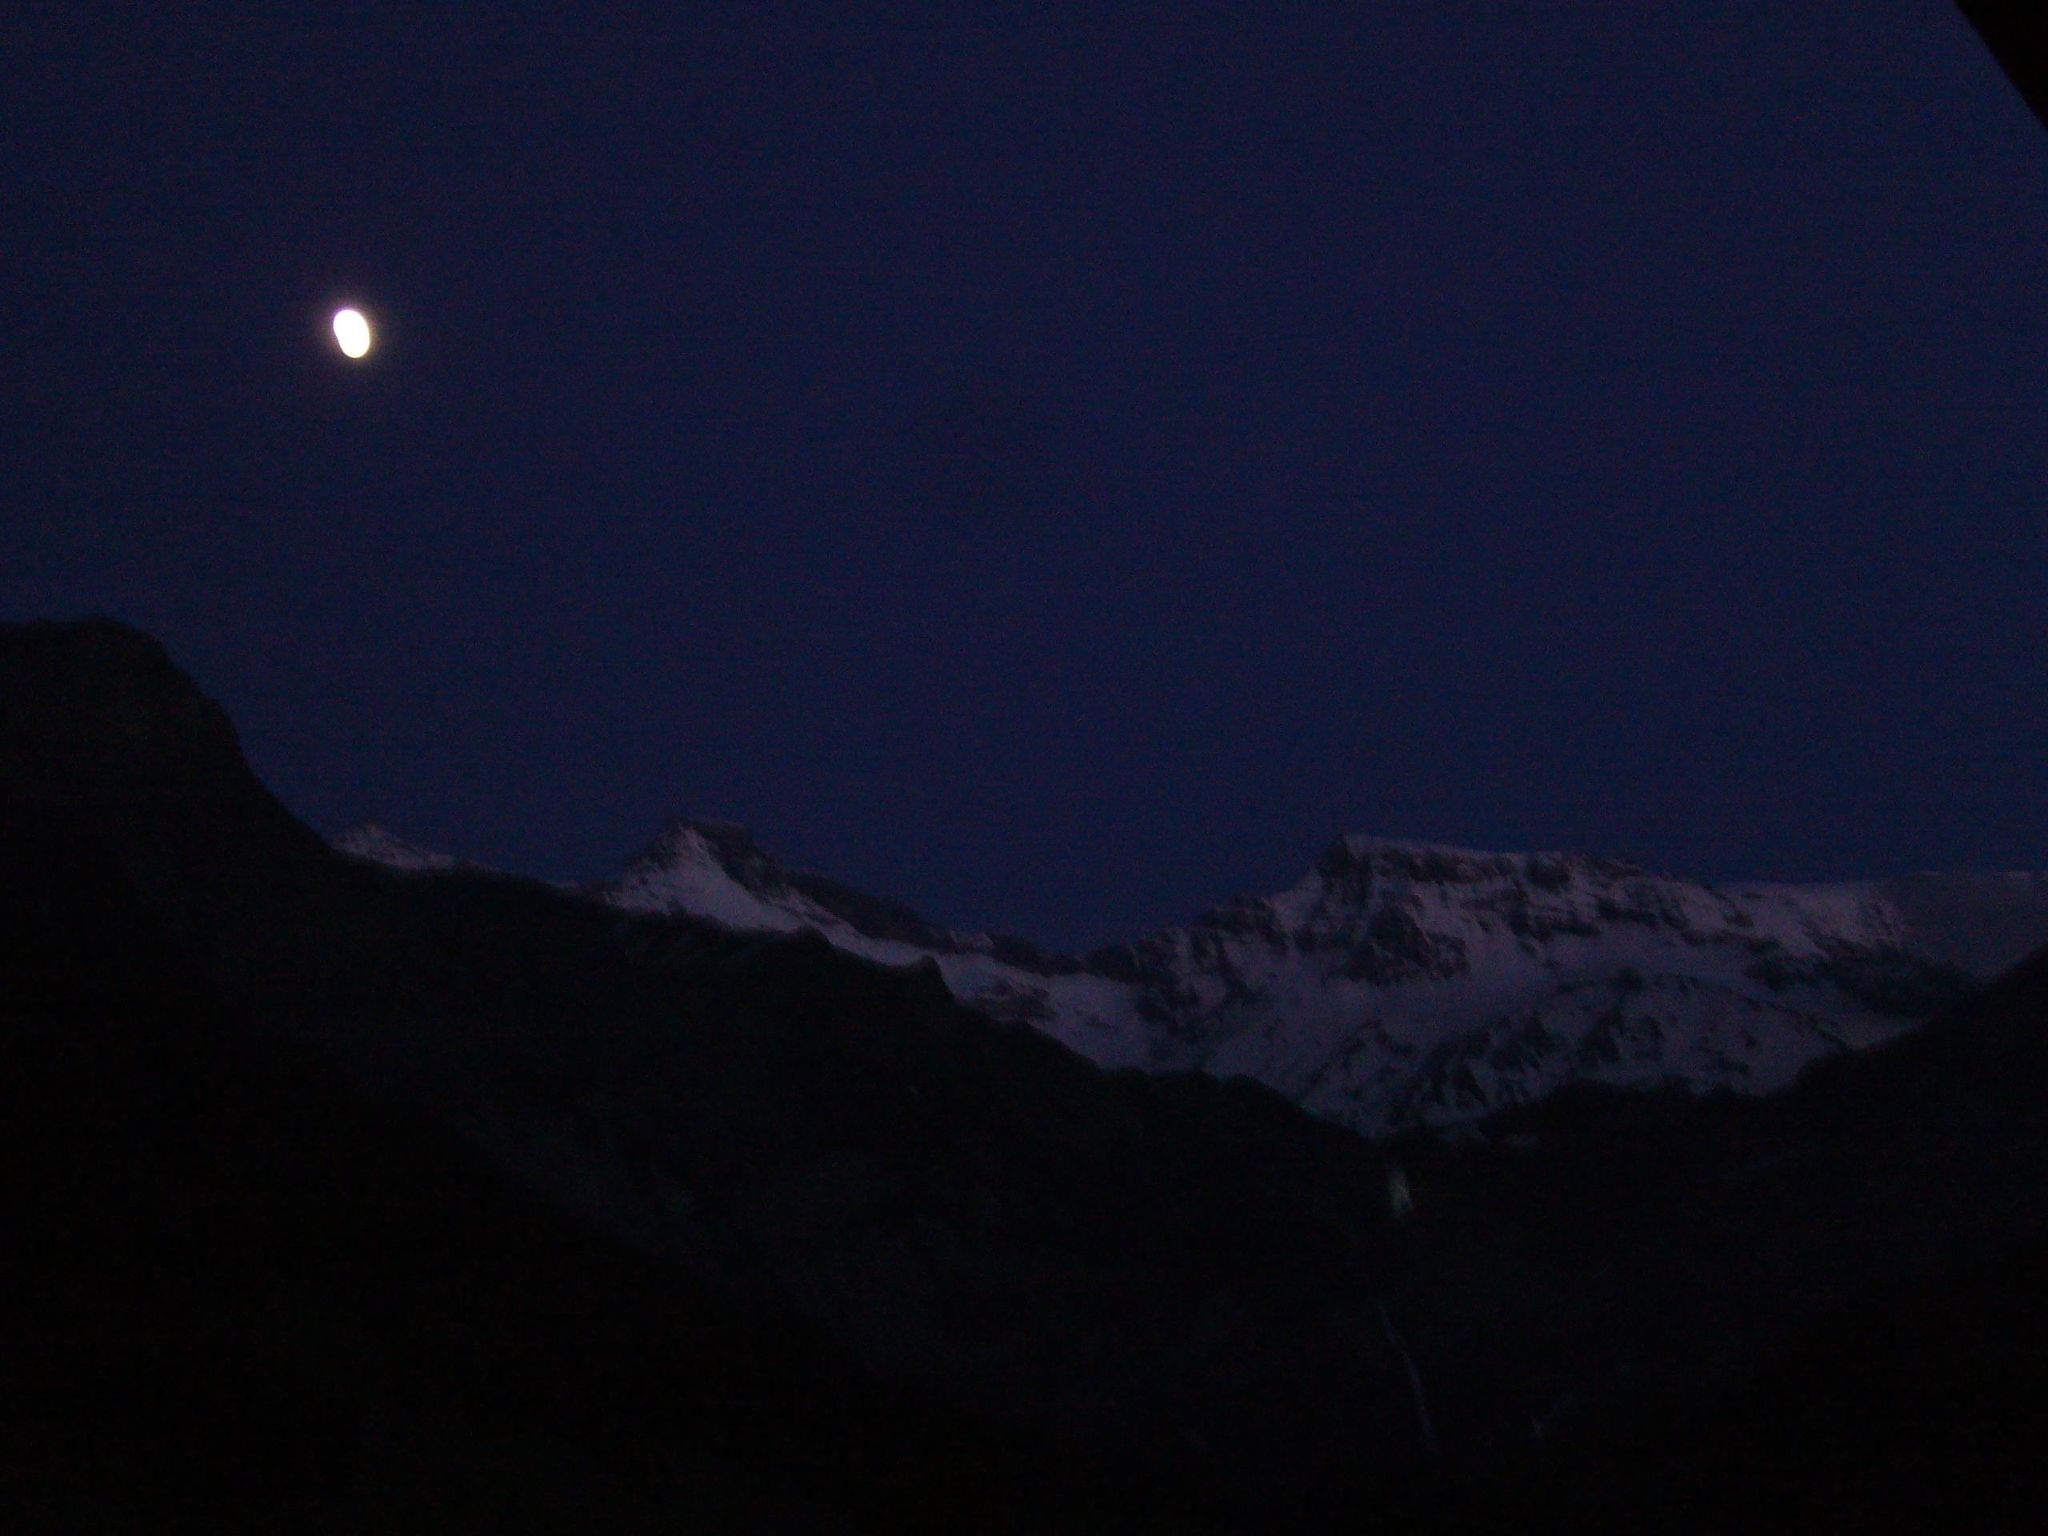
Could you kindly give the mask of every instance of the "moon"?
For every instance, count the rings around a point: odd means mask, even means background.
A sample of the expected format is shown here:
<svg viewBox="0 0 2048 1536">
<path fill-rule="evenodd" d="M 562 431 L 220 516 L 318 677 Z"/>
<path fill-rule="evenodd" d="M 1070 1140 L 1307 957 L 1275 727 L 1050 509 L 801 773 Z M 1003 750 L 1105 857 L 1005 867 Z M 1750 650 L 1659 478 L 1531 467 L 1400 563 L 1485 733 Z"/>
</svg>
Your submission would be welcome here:
<svg viewBox="0 0 2048 1536">
<path fill-rule="evenodd" d="M 361 312 L 352 308 L 343 308 L 333 316 L 332 328 L 341 351 L 350 359 L 362 359 L 370 349 L 372 336 L 369 322 Z"/>
</svg>

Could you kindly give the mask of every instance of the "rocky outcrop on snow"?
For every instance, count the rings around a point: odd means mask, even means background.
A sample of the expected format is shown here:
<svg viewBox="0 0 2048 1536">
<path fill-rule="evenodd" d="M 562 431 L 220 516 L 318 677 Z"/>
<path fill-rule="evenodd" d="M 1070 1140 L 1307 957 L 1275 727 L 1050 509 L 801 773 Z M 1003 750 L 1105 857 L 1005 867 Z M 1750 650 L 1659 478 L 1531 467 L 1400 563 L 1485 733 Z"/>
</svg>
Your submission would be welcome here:
<svg viewBox="0 0 2048 1536">
<path fill-rule="evenodd" d="M 1272 896 L 1236 899 L 1187 924 L 1079 958 L 1054 955 L 1021 940 L 941 929 L 902 907 L 780 865 L 735 825 L 678 820 L 617 879 L 580 887 L 581 893 L 629 911 L 685 912 L 746 932 L 816 931 L 837 947 L 888 964 L 935 963 L 956 996 L 999 1019 L 1028 1023 L 1104 1066 L 1251 1077 L 1318 1114 L 1368 1134 L 1471 1120 L 1574 1084 L 1764 1093 L 1785 1087 L 1813 1060 L 1893 1038 L 2048 941 L 2048 875 L 1942 875 L 1822 885 L 1713 885 L 1656 874 L 1619 860 L 1564 853 L 1489 853 L 1364 837 L 1338 840 L 1299 883 Z M 360 857 L 423 869 L 422 850 L 389 857 L 378 840 L 358 832 L 341 843 Z"/>
</svg>

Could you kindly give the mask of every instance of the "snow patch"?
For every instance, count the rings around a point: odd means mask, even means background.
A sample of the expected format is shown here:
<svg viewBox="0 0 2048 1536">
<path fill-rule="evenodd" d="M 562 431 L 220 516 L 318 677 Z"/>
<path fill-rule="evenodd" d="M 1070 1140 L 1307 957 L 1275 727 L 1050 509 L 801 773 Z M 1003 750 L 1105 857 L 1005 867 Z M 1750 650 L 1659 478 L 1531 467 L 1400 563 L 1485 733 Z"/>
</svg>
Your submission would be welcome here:
<svg viewBox="0 0 2048 1536">
<path fill-rule="evenodd" d="M 1237 899 L 1189 923 L 1076 960 L 985 935 L 941 930 L 903 909 L 781 866 L 730 824 L 676 821 L 618 879 L 577 888 L 581 895 L 630 911 L 684 913 L 748 933 L 815 931 L 843 950 L 892 966 L 934 961 L 954 995 L 997 1018 L 1031 1025 L 1105 1067 L 1252 1077 L 1314 1112 L 1369 1134 L 1469 1120 L 1579 1082 L 1761 1093 L 1785 1087 L 1814 1059 L 1893 1037 L 1960 992 L 2048 941 L 2048 875 L 1918 876 L 1899 881 L 1714 886 L 1653 873 L 1623 861 L 1565 853 L 1496 853 L 1359 836 L 1339 839 L 1300 881 L 1271 897 Z M 459 865 L 371 827 L 340 842 L 351 855 L 418 872 Z"/>
</svg>

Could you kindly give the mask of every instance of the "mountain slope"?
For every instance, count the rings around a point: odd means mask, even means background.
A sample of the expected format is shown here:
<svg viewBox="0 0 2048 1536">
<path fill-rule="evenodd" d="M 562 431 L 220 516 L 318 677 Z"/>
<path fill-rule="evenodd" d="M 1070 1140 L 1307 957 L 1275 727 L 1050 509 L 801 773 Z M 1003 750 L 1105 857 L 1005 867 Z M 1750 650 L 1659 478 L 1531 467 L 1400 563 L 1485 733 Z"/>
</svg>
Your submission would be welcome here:
<svg viewBox="0 0 2048 1536">
<path fill-rule="evenodd" d="M 526 881 L 470 872 L 403 875 L 337 856 L 288 817 L 242 767 L 230 729 L 148 641 L 115 625 L 0 629 L 0 825 L 36 827 L 48 843 L 5 873 L 27 895 L 100 849 L 167 952 L 254 1039 L 305 1055 L 349 1101 L 427 1123 L 603 1239 L 703 1293 L 824 1339 L 859 1381 L 985 1423 L 1063 1463 L 1110 1468 L 1124 1482 L 1238 1491 L 1374 1482 L 1405 1462 L 1406 1388 L 1370 1313 L 1369 1244 L 1386 1222 L 1383 1163 L 1371 1149 L 1262 1092 L 1207 1081 L 1108 1076 L 1041 1036 L 962 1009 L 931 971 L 877 967 L 811 937 L 745 937 L 689 918 L 631 915 Z M 375 1175 L 347 1183 L 334 1213 L 306 1212 L 316 1232 L 404 1173 L 370 1150 Z M 269 1092 L 225 1109 L 225 1135 L 248 1147 L 266 1139 L 244 1116 L 282 1113 Z M 130 923 L 111 917 L 78 940 L 119 953 Z M 1228 1446 L 1214 1474 L 1192 1479 L 1191 1446 Z M 450 1259 L 457 1291 L 490 1278 Z M 798 1473 L 815 1471 L 809 1447 L 783 1448 Z M 89 1141 L 38 1155 L 82 1157 Z"/>
<path fill-rule="evenodd" d="M 823 878 L 787 870 L 731 825 L 677 821 L 619 878 L 580 889 L 625 911 L 687 913 L 745 932 L 816 931 L 838 948 L 892 965 L 934 962 L 956 996 L 995 1017 L 1030 1024 L 1105 1066 L 1250 1077 L 1318 1114 L 1366 1134 L 1466 1121 L 1582 1083 L 1763 1093 L 1785 1087 L 1812 1061 L 1892 1038 L 2048 940 L 2048 875 L 1940 875 L 1829 885 L 1711 886 L 1652 874 L 1618 861 L 1560 854 L 1492 854 L 1355 837 L 1338 841 L 1299 884 L 1270 898 L 1241 898 L 1187 925 L 1072 960 L 1015 939 L 951 932 Z M 364 859 L 421 869 L 434 857 L 359 831 L 339 844 Z"/>
<path fill-rule="evenodd" d="M 2042 953 L 1927 1028 L 1868 1052 L 1830 1060 L 1781 1097 L 1703 1103 L 1585 1091 L 1504 1116 L 1490 1145 L 1408 1144 L 1417 1215 L 1404 1229 L 1400 1277 L 1387 1288 L 1452 1436 L 1492 1421 L 1498 1453 L 1404 1506 L 1423 1528 L 1450 1530 L 1830 1530 L 1944 1523 L 1984 1529 L 2030 1529 L 2048 1489 L 2037 1450 L 2048 1421 L 2048 1332 L 2038 1323 L 2038 1284 L 2048 1253 L 2048 953 Z M 1506 1435 L 1505 1400 L 1524 1404 L 1521 1436 Z"/>
<path fill-rule="evenodd" d="M 1668 1486 L 1602 1467 L 1714 1468 L 1684 1440 L 1699 1411 L 1721 1445 L 1772 1433 L 1783 1394 L 1769 1363 L 1820 1359 L 1824 1412 L 1860 1403 L 1829 1328 L 1923 1312 L 2039 1248 L 2048 1220 L 2048 957 L 2021 968 L 1928 1027 L 1829 1061 L 1767 1099 L 1574 1088 L 1494 1117 L 1476 1139 L 1418 1135 L 1375 1149 L 1248 1083 L 1100 1071 L 1045 1037 L 962 1009 L 931 966 L 889 969 L 805 936 L 750 936 L 682 916 L 645 915 L 487 872 L 402 873 L 338 856 L 290 820 L 241 766 L 229 728 L 146 640 L 111 625 L 0 630 L 0 932 L 5 943 L 10 1247 L 31 1291 L 0 1310 L 16 1383 L 9 1485 L 130 1528 L 190 1502 L 192 1464 L 212 1497 L 255 1489 L 297 1528 L 369 1528 L 672 1527 L 700 1483 L 755 1528 L 1129 1528 L 1134 1508 L 1173 1528 L 1424 1524 L 1497 1486 L 1505 1529 L 1529 1529 L 1532 1488 L 1636 1530 L 1667 1517 Z M 1766 1481 L 1751 1525 L 1811 1529 L 1859 1471 L 1823 1456 L 1791 1505 Z M 1967 1362 L 2002 1347 L 1998 1309 L 1923 1335 Z M 2024 1424 L 2048 1421 L 2038 1371 L 2009 1384 Z M 1906 1427 L 1942 1404 L 1868 1403 Z M 1601 1459 L 1635 1425 L 1650 1447 Z M 190 1423 L 203 1454 L 167 1453 Z M 1926 1377 L 1880 1370 L 1895 1393 Z"/>
<path fill-rule="evenodd" d="M 8 1390 L 0 1418 L 0 1477 L 16 1519 L 37 1530 L 632 1531 L 1067 1530 L 1140 1514 L 1146 1490 L 1107 1465 L 1051 1454 L 958 1405 L 890 1389 L 771 1295 L 737 1296 L 619 1246 L 513 1185 L 445 1125 L 353 1091 L 295 1043 L 234 1012 L 168 942 L 116 862 L 99 844 L 12 823 L 0 827 L 0 1139 L 7 1197 L 0 1215 L 9 1273 L 0 1337 Z"/>
</svg>

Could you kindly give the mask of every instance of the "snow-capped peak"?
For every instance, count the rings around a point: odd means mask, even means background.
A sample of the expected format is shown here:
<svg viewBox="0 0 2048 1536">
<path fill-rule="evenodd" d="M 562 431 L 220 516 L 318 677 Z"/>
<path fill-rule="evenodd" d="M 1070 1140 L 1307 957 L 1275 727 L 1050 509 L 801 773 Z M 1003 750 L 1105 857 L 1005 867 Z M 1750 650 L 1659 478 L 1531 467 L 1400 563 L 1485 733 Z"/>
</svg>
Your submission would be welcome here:
<svg viewBox="0 0 2048 1536">
<path fill-rule="evenodd" d="M 617 879 L 584 888 L 587 892 L 621 908 L 639 911 L 684 911 L 739 929 L 786 932 L 829 923 L 830 915 L 815 909 L 790 886 L 786 874 L 760 851 L 744 828 L 729 823 L 678 818 L 667 823 L 654 841 Z"/>
<path fill-rule="evenodd" d="M 365 822 L 333 838 L 333 847 L 355 858 L 397 870 L 415 872 L 442 872 L 475 867 L 462 860 L 427 848 L 399 837 L 378 824 Z"/>
<path fill-rule="evenodd" d="M 1361 836 L 1342 837 L 1290 888 L 1267 897 L 1239 897 L 1186 924 L 1074 960 L 1014 940 L 950 931 L 821 876 L 786 869 L 731 823 L 675 820 L 617 880 L 581 887 L 580 894 L 632 911 L 683 912 L 746 931 L 815 930 L 839 947 L 891 965 L 934 960 L 958 997 L 998 1017 L 1029 1023 L 1106 1066 L 1252 1076 L 1314 1111 L 1367 1132 L 1467 1119 L 1583 1081 L 1765 1091 L 1785 1085 L 1814 1058 L 1889 1038 L 2048 940 L 2048 876 L 1932 876 L 1890 881 L 1714 886 L 1652 873 L 1627 861 L 1573 853 L 1501 853 Z M 421 870 L 433 856 L 386 835 L 356 839 L 349 851 Z"/>
</svg>

